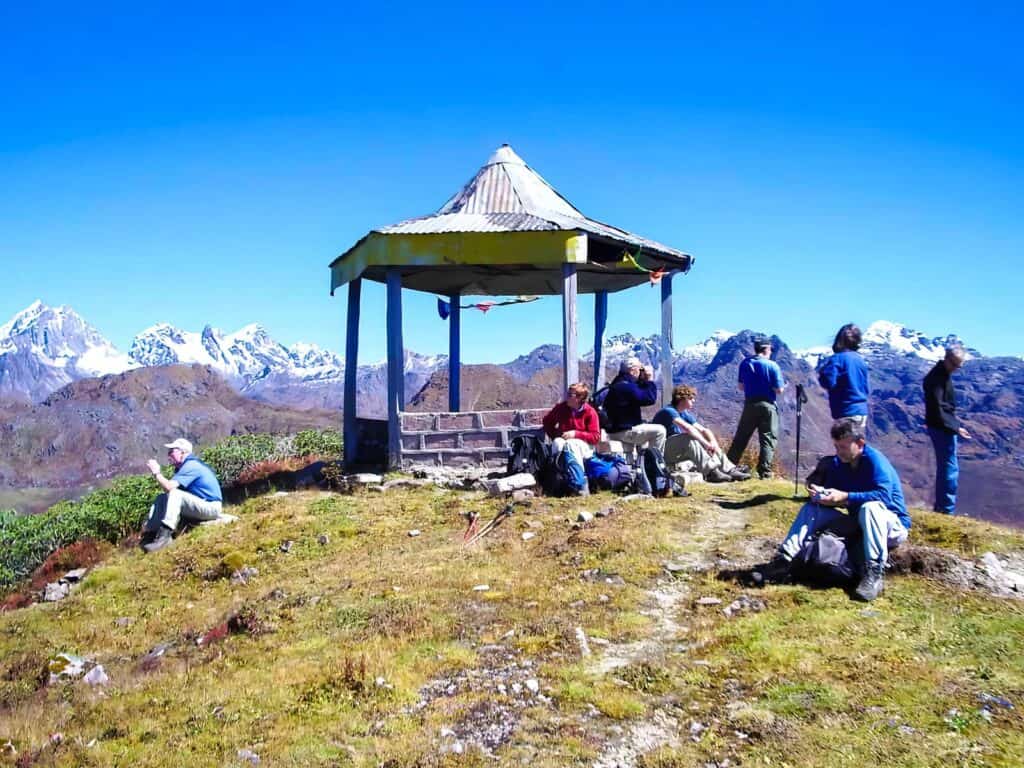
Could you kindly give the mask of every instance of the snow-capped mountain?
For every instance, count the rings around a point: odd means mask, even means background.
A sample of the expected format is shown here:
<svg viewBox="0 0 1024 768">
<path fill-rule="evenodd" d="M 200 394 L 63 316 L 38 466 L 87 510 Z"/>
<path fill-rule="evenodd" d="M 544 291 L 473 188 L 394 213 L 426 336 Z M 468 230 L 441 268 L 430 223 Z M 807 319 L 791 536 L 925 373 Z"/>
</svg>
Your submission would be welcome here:
<svg viewBox="0 0 1024 768">
<path fill-rule="evenodd" d="M 72 381 L 125 371 L 138 365 L 121 353 L 94 328 L 68 306 L 52 307 L 36 301 L 0 327 L 0 396 L 18 399 L 40 400 L 51 392 Z"/>
<path fill-rule="evenodd" d="M 900 324 L 889 321 L 880 320 L 874 322 L 863 332 L 862 345 L 860 351 L 865 357 L 880 356 L 907 356 L 935 362 L 944 357 L 946 345 L 962 342 L 956 334 L 934 337 L 928 337 L 917 331 Z M 832 353 L 831 346 L 822 345 L 794 351 L 795 356 L 809 363 L 812 367 L 817 365 L 820 359 Z M 973 349 L 967 347 L 968 357 L 981 357 L 980 353 Z"/>
</svg>

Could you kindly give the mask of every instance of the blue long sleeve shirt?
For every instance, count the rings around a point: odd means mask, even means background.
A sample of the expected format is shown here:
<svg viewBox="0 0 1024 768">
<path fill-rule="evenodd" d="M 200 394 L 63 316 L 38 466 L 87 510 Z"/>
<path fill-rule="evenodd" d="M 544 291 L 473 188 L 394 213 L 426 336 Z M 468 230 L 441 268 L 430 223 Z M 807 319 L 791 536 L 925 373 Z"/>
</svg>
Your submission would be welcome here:
<svg viewBox="0 0 1024 768">
<path fill-rule="evenodd" d="M 867 444 L 856 465 L 844 463 L 836 455 L 821 460 L 809 479 L 813 483 L 847 492 L 849 496 L 847 506 L 851 515 L 857 515 L 861 506 L 866 502 L 879 501 L 899 517 L 905 528 L 910 529 L 912 521 L 906 509 L 900 478 L 889 461 L 880 451 Z"/>
<path fill-rule="evenodd" d="M 609 432 L 619 432 L 624 431 L 644 422 L 641 412 L 641 407 L 657 403 L 657 388 L 653 380 L 641 383 L 635 378 L 627 374 L 621 374 L 610 386 L 604 402 L 604 407 L 611 423 Z"/>
<path fill-rule="evenodd" d="M 868 381 L 868 367 L 862 356 L 853 350 L 844 350 L 829 357 L 822 364 L 818 373 L 819 383 L 828 393 L 831 415 L 835 419 L 851 416 L 867 415 L 870 389 Z"/>
</svg>

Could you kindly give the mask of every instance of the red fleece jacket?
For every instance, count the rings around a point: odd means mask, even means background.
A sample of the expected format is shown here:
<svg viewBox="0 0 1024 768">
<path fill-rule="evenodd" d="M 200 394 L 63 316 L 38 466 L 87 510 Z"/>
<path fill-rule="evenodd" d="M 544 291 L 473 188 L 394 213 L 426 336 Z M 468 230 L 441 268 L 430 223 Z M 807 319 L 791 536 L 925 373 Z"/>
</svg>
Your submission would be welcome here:
<svg viewBox="0 0 1024 768">
<path fill-rule="evenodd" d="M 561 436 L 565 431 L 576 430 L 575 437 L 591 445 L 595 445 L 600 439 L 600 426 L 598 414 L 591 405 L 585 404 L 580 412 L 576 413 L 563 401 L 554 406 L 543 418 L 543 427 L 546 434 L 553 439 Z"/>
</svg>

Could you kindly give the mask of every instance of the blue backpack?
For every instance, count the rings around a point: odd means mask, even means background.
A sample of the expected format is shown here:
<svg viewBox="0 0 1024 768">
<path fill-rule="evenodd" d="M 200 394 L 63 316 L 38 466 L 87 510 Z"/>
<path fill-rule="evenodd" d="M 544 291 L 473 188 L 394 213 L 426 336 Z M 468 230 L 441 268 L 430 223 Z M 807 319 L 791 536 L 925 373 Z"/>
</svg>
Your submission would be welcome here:
<svg viewBox="0 0 1024 768">
<path fill-rule="evenodd" d="M 611 454 L 596 454 L 585 461 L 585 470 L 592 490 L 628 491 L 633 489 L 635 478 L 634 470 L 623 457 Z"/>
<path fill-rule="evenodd" d="M 542 479 L 542 486 L 546 494 L 552 496 L 575 496 L 588 493 L 588 483 L 584 468 L 574 454 L 568 450 L 561 450 L 550 463 Z"/>
</svg>

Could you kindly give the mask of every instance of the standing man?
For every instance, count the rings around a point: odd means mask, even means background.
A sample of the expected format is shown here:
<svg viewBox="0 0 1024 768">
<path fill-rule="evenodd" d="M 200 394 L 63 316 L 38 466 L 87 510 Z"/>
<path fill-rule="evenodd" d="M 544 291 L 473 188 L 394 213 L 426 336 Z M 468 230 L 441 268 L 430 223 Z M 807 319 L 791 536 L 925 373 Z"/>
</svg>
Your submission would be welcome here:
<svg viewBox="0 0 1024 768">
<path fill-rule="evenodd" d="M 164 446 L 168 449 L 168 457 L 176 472 L 171 479 L 165 478 L 157 461 L 151 458 L 147 463 L 147 467 L 164 491 L 155 499 L 144 527 L 142 549 L 148 553 L 155 552 L 170 543 L 182 518 L 199 522 L 217 519 L 221 515 L 222 495 L 219 483 L 212 469 L 192 454 L 192 444 L 184 438 L 179 438 Z"/>
<path fill-rule="evenodd" d="M 962 427 L 956 413 L 956 397 L 951 375 L 963 365 L 965 358 L 965 350 L 960 344 L 954 344 L 946 347 L 944 358 L 936 364 L 924 379 L 923 385 L 927 427 L 936 455 L 936 474 L 934 511 L 955 515 L 956 498 L 959 472 L 957 451 L 959 438 L 971 439 L 969 432 Z"/>
<path fill-rule="evenodd" d="M 823 458 L 806 481 L 812 499 L 801 508 L 769 569 L 772 576 L 787 572 L 792 561 L 810 535 L 846 521 L 856 520 L 863 536 L 864 572 L 855 593 L 860 600 L 872 601 L 881 593 L 884 585 L 884 571 L 889 551 L 905 541 L 912 521 L 906 509 L 900 479 L 889 461 L 881 452 L 866 444 L 863 427 L 854 419 L 844 418 L 833 423 L 831 435 L 835 448 L 835 456 Z M 848 509 L 845 515 L 840 506 Z"/>
<path fill-rule="evenodd" d="M 762 479 L 770 478 L 779 431 L 779 419 L 776 399 L 785 386 L 781 370 L 777 364 L 770 359 L 772 350 L 771 341 L 765 338 L 759 338 L 754 341 L 754 356 L 748 357 L 740 364 L 738 374 L 738 387 L 745 395 L 745 404 L 733 439 L 726 457 L 734 464 L 738 463 L 755 428 L 759 436 L 759 457 L 757 467 L 758 476 Z"/>
</svg>

